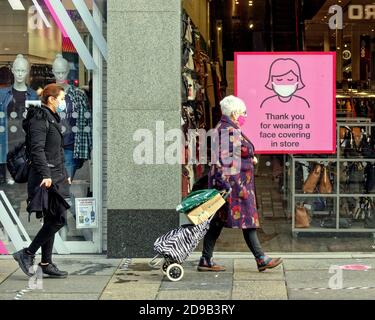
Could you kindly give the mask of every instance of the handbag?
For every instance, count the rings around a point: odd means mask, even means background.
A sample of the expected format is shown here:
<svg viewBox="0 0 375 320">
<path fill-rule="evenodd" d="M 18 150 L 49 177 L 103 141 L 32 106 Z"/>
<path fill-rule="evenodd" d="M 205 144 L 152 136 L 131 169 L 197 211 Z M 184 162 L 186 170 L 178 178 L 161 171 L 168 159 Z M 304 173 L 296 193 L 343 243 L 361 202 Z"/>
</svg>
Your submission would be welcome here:
<svg viewBox="0 0 375 320">
<path fill-rule="evenodd" d="M 367 203 L 365 220 L 364 224 L 365 228 L 369 228 L 374 229 L 375 227 L 375 208 L 372 199 L 368 199 L 368 203 Z"/>
<path fill-rule="evenodd" d="M 25 142 L 19 144 L 14 148 L 8 152 L 7 157 L 7 167 L 9 172 L 13 179 L 17 183 L 24 183 L 28 182 L 28 178 L 30 169 L 30 165 L 31 163 L 27 154 L 26 146 Z"/>
<path fill-rule="evenodd" d="M 307 179 L 304 184 L 303 188 L 303 192 L 306 193 L 314 193 L 315 190 L 320 178 L 321 174 L 321 166 L 320 164 L 316 164 L 313 170 L 309 175 Z"/>
<path fill-rule="evenodd" d="M 348 192 L 351 193 L 363 193 L 364 189 L 365 178 L 364 175 L 365 174 L 364 170 L 364 166 L 360 163 L 351 163 L 353 164 L 349 167 L 348 174 Z"/>
<path fill-rule="evenodd" d="M 323 171 L 322 177 L 320 181 L 320 185 L 319 187 L 320 193 L 324 194 L 328 194 L 332 193 L 333 189 L 331 182 L 329 178 L 329 175 L 327 167 L 324 166 Z"/>
<path fill-rule="evenodd" d="M 310 227 L 311 219 L 306 209 L 303 204 L 301 204 L 296 206 L 295 215 L 295 227 L 298 228 L 308 228 Z"/>
<path fill-rule="evenodd" d="M 375 163 L 368 163 L 365 170 L 365 187 L 366 193 L 375 193 Z"/>
<path fill-rule="evenodd" d="M 345 127 L 346 129 L 347 130 L 342 143 L 341 145 L 344 149 L 344 156 L 347 157 L 355 157 L 362 156 L 361 143 L 360 145 L 361 137 L 361 132 L 359 128 L 355 128 L 351 129 L 350 127 Z"/>
<path fill-rule="evenodd" d="M 325 218 L 321 223 L 321 227 L 323 228 L 336 229 L 336 219 L 334 218 Z M 351 228 L 352 225 L 349 219 L 345 218 L 340 218 L 339 221 L 339 228 L 342 229 L 347 229 Z"/>
</svg>

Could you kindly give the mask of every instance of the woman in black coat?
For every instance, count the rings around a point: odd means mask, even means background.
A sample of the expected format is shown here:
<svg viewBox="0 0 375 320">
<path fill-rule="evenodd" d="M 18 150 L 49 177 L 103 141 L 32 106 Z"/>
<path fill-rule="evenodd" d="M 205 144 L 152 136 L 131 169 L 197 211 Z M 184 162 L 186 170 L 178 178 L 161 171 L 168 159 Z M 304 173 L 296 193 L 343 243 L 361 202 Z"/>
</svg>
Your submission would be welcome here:
<svg viewBox="0 0 375 320">
<path fill-rule="evenodd" d="M 50 84 L 43 89 L 42 98 L 42 108 L 34 107 L 29 110 L 27 118 L 24 122 L 24 130 L 27 134 L 27 149 L 29 153 L 31 162 L 28 183 L 28 204 L 32 200 L 36 193 L 41 191 L 41 188 L 49 189 L 53 188 L 63 198 L 69 198 L 69 191 L 70 179 L 67 175 L 64 163 L 63 135 L 59 113 L 66 109 L 64 88 L 55 84 Z M 46 210 L 43 214 L 44 224 L 29 247 L 18 252 L 13 255 L 19 264 L 21 269 L 29 276 L 34 275 L 33 269 L 35 254 L 41 247 L 42 251 L 42 260 L 39 265 L 45 275 L 52 277 L 63 278 L 67 277 L 68 272 L 60 271 L 52 261 L 52 253 L 55 235 L 65 224 L 66 219 L 65 214 L 57 215 L 50 210 Z"/>
</svg>

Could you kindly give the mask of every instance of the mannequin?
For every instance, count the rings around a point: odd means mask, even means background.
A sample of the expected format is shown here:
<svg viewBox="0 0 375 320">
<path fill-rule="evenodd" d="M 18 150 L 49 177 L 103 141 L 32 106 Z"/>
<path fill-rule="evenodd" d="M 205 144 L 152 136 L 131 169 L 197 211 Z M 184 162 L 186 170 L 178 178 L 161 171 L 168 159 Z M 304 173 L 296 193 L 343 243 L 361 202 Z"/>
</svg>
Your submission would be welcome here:
<svg viewBox="0 0 375 320">
<path fill-rule="evenodd" d="M 22 129 L 22 122 L 26 114 L 25 115 L 26 108 L 24 103 L 28 100 L 39 100 L 37 93 L 26 84 L 26 80 L 29 75 L 30 67 L 28 62 L 21 53 L 19 54 L 14 61 L 11 70 L 14 77 L 14 85 L 0 89 L 0 161 L 1 166 L 0 175 L 0 181 L 4 182 L 4 173 L 6 165 L 6 158 L 8 151 L 20 143 L 24 142 L 25 135 Z M 12 185 L 14 182 L 10 177 L 7 182 Z"/>
<path fill-rule="evenodd" d="M 73 181 L 76 171 L 83 166 L 84 161 L 90 159 L 90 152 L 92 148 L 92 138 L 91 134 L 92 124 L 88 98 L 84 91 L 69 85 L 68 81 L 68 77 L 70 70 L 69 62 L 60 54 L 57 54 L 52 70 L 56 80 L 56 83 L 64 87 L 66 95 L 65 97 L 67 106 L 66 112 L 63 112 L 61 116 L 62 120 L 64 139 L 65 163 L 66 168 L 71 179 Z"/>
</svg>

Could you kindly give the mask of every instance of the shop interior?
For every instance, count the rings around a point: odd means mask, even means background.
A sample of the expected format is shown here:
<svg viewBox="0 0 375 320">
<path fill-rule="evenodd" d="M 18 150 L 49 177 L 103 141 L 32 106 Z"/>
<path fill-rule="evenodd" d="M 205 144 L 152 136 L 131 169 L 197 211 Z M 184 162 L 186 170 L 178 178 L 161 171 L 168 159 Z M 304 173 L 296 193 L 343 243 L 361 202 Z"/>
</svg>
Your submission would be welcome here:
<svg viewBox="0 0 375 320">
<path fill-rule="evenodd" d="M 375 188 L 371 178 L 374 173 L 373 136 L 371 132 L 375 119 L 375 21 L 367 19 L 350 19 L 348 12 L 350 5 L 368 5 L 368 0 L 230 0 L 198 1 L 184 0 L 182 22 L 182 127 L 185 133 L 190 129 L 210 129 L 216 125 L 221 116 L 219 102 L 226 95 L 234 94 L 234 52 L 269 51 L 281 52 L 296 51 L 332 51 L 337 53 L 337 97 L 336 102 L 337 130 L 337 153 L 333 155 L 305 155 L 301 157 L 290 155 L 258 155 L 259 161 L 255 174 L 257 204 L 261 222 L 259 237 L 266 251 L 278 252 L 372 252 L 375 248 L 375 226 L 372 222 L 371 205 Z M 182 166 L 182 196 L 185 196 L 204 180 L 208 166 L 199 164 L 187 164 Z M 217 243 L 216 251 L 247 252 L 248 249 L 239 230 L 224 229 Z M 329 9 L 333 4 L 343 7 L 343 29 L 330 29 L 328 23 L 331 16 Z M 308 212 L 309 220 L 306 226 L 295 220 L 300 205 Z M 313 170 L 319 170 L 320 178 L 309 192 L 306 182 Z M 324 178 L 330 186 L 324 193 L 318 188 Z"/>
</svg>

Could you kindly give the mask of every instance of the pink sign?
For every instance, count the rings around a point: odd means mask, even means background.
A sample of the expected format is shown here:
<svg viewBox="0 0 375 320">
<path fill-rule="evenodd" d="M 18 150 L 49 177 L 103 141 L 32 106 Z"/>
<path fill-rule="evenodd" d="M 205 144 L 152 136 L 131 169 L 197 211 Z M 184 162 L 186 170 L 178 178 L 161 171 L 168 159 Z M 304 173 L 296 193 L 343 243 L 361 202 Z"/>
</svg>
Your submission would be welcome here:
<svg viewBox="0 0 375 320">
<path fill-rule="evenodd" d="M 326 154 L 336 153 L 336 52 L 318 52 L 258 53 L 252 52 L 250 53 L 235 53 L 235 94 L 246 102 L 248 116 L 245 125 L 242 129 L 255 145 L 256 153 L 261 154 L 305 154 L 309 153 Z"/>
<path fill-rule="evenodd" d="M 0 240 L 0 255 L 7 255 L 9 254 L 3 242 Z"/>
</svg>

